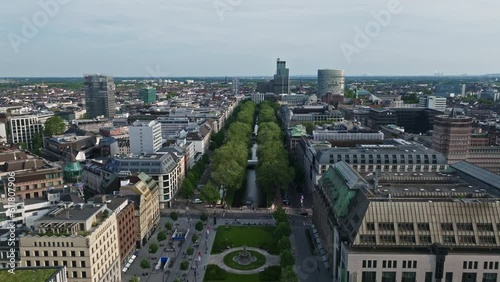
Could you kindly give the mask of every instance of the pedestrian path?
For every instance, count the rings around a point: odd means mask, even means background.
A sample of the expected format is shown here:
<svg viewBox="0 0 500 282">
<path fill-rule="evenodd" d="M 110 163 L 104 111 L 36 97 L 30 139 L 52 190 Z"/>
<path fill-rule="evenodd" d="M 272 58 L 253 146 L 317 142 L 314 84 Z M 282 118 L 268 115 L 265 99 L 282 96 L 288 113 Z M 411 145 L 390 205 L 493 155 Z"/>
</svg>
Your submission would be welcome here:
<svg viewBox="0 0 500 282">
<path fill-rule="evenodd" d="M 239 274 L 254 274 L 260 272 L 269 266 L 275 265 L 279 265 L 280 260 L 279 256 L 271 255 L 267 252 L 261 249 L 252 247 L 246 247 L 246 250 L 254 251 L 264 255 L 266 260 L 265 264 L 258 268 L 250 270 L 237 270 L 229 267 L 224 264 L 224 257 L 228 254 L 235 251 L 241 251 L 245 248 L 241 247 L 237 247 L 239 248 L 234 248 L 228 249 L 223 252 L 219 254 L 211 255 L 209 259 L 209 264 L 213 264 L 217 265 L 228 272 Z"/>
</svg>

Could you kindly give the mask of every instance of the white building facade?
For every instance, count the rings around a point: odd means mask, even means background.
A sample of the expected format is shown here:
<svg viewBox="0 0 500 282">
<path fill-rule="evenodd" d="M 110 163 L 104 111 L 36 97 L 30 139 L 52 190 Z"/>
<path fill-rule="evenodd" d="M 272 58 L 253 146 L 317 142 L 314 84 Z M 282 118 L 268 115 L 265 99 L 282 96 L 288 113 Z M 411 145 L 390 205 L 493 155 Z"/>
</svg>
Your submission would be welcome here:
<svg viewBox="0 0 500 282">
<path fill-rule="evenodd" d="M 154 153 L 160 149 L 162 145 L 162 133 L 161 124 L 154 120 L 152 121 L 136 121 L 129 127 L 130 145 L 130 153 L 138 155 L 142 153 L 147 153 L 151 154 Z"/>
</svg>

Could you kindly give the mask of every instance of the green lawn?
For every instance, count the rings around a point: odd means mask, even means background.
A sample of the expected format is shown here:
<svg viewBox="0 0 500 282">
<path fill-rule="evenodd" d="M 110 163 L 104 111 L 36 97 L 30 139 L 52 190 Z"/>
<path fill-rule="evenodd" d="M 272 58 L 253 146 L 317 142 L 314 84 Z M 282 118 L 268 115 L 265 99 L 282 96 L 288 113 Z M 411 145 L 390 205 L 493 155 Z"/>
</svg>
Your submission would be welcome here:
<svg viewBox="0 0 500 282">
<path fill-rule="evenodd" d="M 224 263 L 229 267 L 239 270 L 250 270 L 255 269 L 265 264 L 266 261 L 265 256 L 257 252 L 249 250 L 248 252 L 257 259 L 253 262 L 247 265 L 241 265 L 234 261 L 233 259 L 236 255 L 237 257 L 241 251 L 235 251 L 228 254 L 224 257 Z"/>
<path fill-rule="evenodd" d="M 279 250 L 277 246 L 277 241 L 274 239 L 273 234 L 275 227 L 269 226 L 221 226 L 217 228 L 217 233 L 211 253 L 213 254 L 217 254 L 227 249 L 227 247 L 232 248 L 245 246 L 258 248 L 269 251 L 272 254 L 279 254 Z"/>
<path fill-rule="evenodd" d="M 9 273 L 7 270 L 0 270 L 0 282 L 38 282 L 47 280 L 56 272 L 56 268 L 50 268 L 48 269 L 28 270 L 16 269 L 14 274 Z"/>
</svg>

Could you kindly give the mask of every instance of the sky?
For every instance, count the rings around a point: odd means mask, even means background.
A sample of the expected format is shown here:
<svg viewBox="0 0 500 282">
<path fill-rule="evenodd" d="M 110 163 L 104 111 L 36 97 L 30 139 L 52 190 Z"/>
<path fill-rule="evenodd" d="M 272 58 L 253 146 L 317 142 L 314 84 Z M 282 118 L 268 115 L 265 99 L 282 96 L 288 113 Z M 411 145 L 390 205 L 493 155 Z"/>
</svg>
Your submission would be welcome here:
<svg viewBox="0 0 500 282">
<path fill-rule="evenodd" d="M 174 76 L 273 76 L 277 57 L 286 61 L 292 75 L 315 75 L 320 68 L 345 69 L 346 75 L 432 75 L 437 71 L 447 75 L 500 73 L 500 29 L 500 1 L 494 0 L 257 0 L 23 0 L 11 1 L 3 0 L 0 12 L 0 77 L 79 77 L 87 73 L 99 73 L 117 76 L 165 77 Z"/>
</svg>

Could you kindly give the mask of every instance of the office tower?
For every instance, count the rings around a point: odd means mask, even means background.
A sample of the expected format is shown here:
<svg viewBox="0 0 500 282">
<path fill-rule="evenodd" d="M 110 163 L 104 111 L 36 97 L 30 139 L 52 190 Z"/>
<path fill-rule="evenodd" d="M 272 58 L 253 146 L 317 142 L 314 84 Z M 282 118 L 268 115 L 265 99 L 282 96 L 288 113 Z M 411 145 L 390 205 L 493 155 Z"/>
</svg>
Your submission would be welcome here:
<svg viewBox="0 0 500 282">
<path fill-rule="evenodd" d="M 277 62 L 277 70 L 275 76 L 274 74 L 273 85 L 274 93 L 277 94 L 288 94 L 290 93 L 289 80 L 289 70 L 286 66 L 286 61 L 281 61 L 278 57 Z"/>
<path fill-rule="evenodd" d="M 446 109 L 447 98 L 443 97 L 429 96 L 421 96 L 423 97 L 419 97 L 419 107 L 424 108 L 432 109 L 444 112 Z"/>
<path fill-rule="evenodd" d="M 10 139 L 11 143 L 17 144 L 21 142 L 25 143 L 31 149 L 33 139 L 36 135 L 42 132 L 43 128 L 43 124 L 36 115 L 25 115 L 23 116 L 16 116 L 10 117 L 8 122 L 9 126 Z"/>
<path fill-rule="evenodd" d="M 140 93 L 141 99 L 144 103 L 149 104 L 156 102 L 156 89 L 151 87 L 147 87 L 140 90 Z"/>
<path fill-rule="evenodd" d="M 99 116 L 109 117 L 113 117 L 115 114 L 115 87 L 112 76 L 106 76 L 98 74 L 93 75 L 84 75 L 84 87 L 86 96 L 86 107 L 87 113 L 89 118 L 95 118 Z"/>
<path fill-rule="evenodd" d="M 238 79 L 233 79 L 232 84 L 232 91 L 233 95 L 238 95 L 239 93 L 239 88 L 240 84 Z"/>
<path fill-rule="evenodd" d="M 468 154 L 471 144 L 472 123 L 472 119 L 473 118 L 457 114 L 454 108 L 450 115 L 444 115 L 436 116 L 434 120 L 432 139 L 433 148 L 438 151 L 444 154 L 447 159 L 449 164 L 452 164 L 458 161 L 467 159 Z"/>
<path fill-rule="evenodd" d="M 345 85 L 344 70 L 324 69 L 318 70 L 317 87 L 318 88 L 317 93 L 318 99 L 330 93 L 333 95 L 337 95 L 344 96 L 344 89 Z"/>
<path fill-rule="evenodd" d="M 130 149 L 132 154 L 137 155 L 145 153 L 153 154 L 160 149 L 162 145 L 162 141 L 161 124 L 154 120 L 152 121 L 136 121 L 129 127 Z"/>
</svg>

